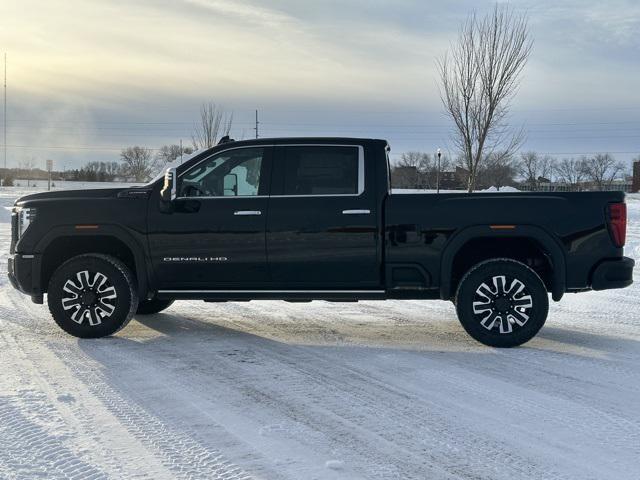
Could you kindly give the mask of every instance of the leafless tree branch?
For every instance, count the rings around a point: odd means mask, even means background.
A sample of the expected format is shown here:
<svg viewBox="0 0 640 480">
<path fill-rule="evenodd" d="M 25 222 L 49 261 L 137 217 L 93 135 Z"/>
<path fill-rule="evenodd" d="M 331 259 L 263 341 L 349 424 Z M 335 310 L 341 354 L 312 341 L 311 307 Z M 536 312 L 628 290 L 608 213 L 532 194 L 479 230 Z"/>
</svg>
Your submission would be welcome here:
<svg viewBox="0 0 640 480">
<path fill-rule="evenodd" d="M 481 20 L 473 13 L 460 29 L 458 40 L 438 62 L 441 84 L 441 98 L 447 114 L 453 121 L 456 131 L 454 142 L 464 158 L 465 166 L 469 172 L 468 191 L 474 191 L 479 164 L 497 151 L 510 157 L 524 141 L 524 134 L 522 130 L 514 135 L 510 134 L 506 124 L 506 120 L 511 100 L 518 89 L 521 75 L 532 48 L 526 15 L 517 15 L 506 6 L 496 5 L 492 12 Z"/>
<path fill-rule="evenodd" d="M 195 124 L 192 136 L 192 141 L 195 149 L 206 149 L 215 146 L 218 142 L 219 138 L 229 135 L 233 122 L 233 114 L 228 114 L 211 101 L 207 103 L 203 103 L 200 109 L 200 119 L 199 123 Z"/>
</svg>

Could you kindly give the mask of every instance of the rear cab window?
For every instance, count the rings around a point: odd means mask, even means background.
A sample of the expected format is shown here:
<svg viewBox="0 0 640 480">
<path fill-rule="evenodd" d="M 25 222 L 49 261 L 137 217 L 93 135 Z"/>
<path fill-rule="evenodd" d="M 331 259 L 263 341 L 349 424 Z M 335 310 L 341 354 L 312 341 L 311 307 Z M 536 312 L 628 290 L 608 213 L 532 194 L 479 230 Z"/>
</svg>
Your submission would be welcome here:
<svg viewBox="0 0 640 480">
<path fill-rule="evenodd" d="M 362 147 L 347 145 L 323 145 L 289 146 L 283 145 L 278 148 L 277 163 L 281 173 L 277 181 L 279 185 L 273 193 L 286 196 L 310 196 L 359 195 L 364 191 L 364 167 Z"/>
</svg>

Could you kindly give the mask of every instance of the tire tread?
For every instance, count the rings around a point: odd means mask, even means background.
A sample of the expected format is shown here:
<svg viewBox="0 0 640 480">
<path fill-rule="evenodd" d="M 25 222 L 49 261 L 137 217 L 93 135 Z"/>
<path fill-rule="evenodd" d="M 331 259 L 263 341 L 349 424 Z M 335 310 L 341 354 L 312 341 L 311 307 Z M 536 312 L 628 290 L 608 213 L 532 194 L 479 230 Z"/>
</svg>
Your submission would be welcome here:
<svg viewBox="0 0 640 480">
<path fill-rule="evenodd" d="M 99 259 L 108 263 L 122 274 L 129 289 L 130 299 L 131 299 L 129 309 L 126 315 L 125 319 L 117 329 L 108 335 L 113 335 L 125 328 L 131 320 L 136 312 L 139 300 L 135 286 L 136 284 L 135 278 L 128 267 L 124 263 L 118 259 L 109 255 L 98 253 L 87 253 L 75 256 L 62 263 L 56 270 L 51 277 L 49 284 L 53 283 L 64 267 L 73 262 L 85 259 Z M 52 308 L 52 303 L 47 301 L 49 311 L 56 322 L 62 329 L 73 335 L 73 333 L 68 331 L 56 317 L 56 314 Z"/>
<path fill-rule="evenodd" d="M 507 333 L 502 337 L 492 337 L 488 335 L 482 339 L 482 335 L 475 335 L 465 324 L 468 320 L 463 317 L 463 313 L 461 313 L 460 298 L 461 291 L 467 280 L 471 276 L 479 270 L 497 263 L 506 263 L 525 270 L 540 284 L 536 286 L 541 288 L 543 292 L 547 293 L 545 284 L 538 274 L 532 268 L 521 262 L 512 258 L 504 257 L 497 257 L 482 261 L 475 265 L 467 271 L 458 284 L 454 301 L 459 320 L 467 332 L 476 340 L 488 346 L 506 348 L 515 347 L 525 343 L 535 336 L 545 323 L 548 312 L 548 298 L 546 298 L 546 303 L 542 305 L 544 314 L 542 319 L 537 321 L 541 324 L 533 330 L 533 334 L 525 337 L 524 341 L 514 341 L 514 337 L 509 337 Z"/>
</svg>

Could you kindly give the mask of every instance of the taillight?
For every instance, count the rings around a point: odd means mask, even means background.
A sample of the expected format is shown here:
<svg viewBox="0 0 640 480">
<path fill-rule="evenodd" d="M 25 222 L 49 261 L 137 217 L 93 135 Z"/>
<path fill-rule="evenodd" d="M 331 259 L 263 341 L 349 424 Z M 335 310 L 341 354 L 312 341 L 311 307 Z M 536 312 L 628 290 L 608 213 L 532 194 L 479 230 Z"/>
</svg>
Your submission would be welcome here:
<svg viewBox="0 0 640 480">
<path fill-rule="evenodd" d="M 608 219 L 610 232 L 615 246 L 620 248 L 624 246 L 626 241 L 627 212 L 626 203 L 612 203 L 608 205 L 609 211 Z"/>
</svg>

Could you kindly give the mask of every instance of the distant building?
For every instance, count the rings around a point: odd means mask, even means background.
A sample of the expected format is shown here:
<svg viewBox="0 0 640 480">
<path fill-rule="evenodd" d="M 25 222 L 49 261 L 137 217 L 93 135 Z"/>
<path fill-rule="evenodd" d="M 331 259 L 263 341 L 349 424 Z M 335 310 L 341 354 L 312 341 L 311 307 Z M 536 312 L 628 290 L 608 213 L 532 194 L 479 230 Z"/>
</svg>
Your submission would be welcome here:
<svg viewBox="0 0 640 480">
<path fill-rule="evenodd" d="M 640 192 L 640 160 L 633 162 L 633 172 L 632 183 L 631 192 Z"/>
<path fill-rule="evenodd" d="M 466 169 L 458 167 L 441 171 L 431 170 L 427 172 L 420 171 L 416 166 L 394 166 L 391 170 L 391 183 L 393 188 L 402 189 L 434 189 L 439 185 L 440 189 L 447 190 L 466 190 L 467 186 L 468 172 Z"/>
<path fill-rule="evenodd" d="M 422 182 L 421 175 L 416 166 L 396 166 L 391 169 L 391 183 L 393 188 L 406 189 L 415 189 L 422 188 Z"/>
<path fill-rule="evenodd" d="M 440 172 L 440 188 L 447 190 L 467 190 L 468 174 L 468 170 L 457 166 L 453 169 Z"/>
</svg>

